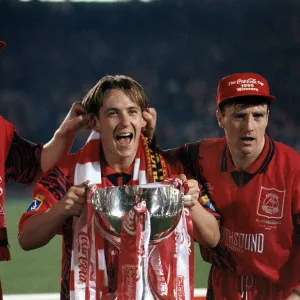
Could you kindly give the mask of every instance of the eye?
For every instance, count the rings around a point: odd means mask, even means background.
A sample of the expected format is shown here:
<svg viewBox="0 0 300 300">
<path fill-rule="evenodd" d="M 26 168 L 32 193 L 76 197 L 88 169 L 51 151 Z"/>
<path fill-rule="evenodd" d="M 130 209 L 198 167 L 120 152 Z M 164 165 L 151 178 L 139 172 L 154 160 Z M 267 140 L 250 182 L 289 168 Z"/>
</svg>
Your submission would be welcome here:
<svg viewBox="0 0 300 300">
<path fill-rule="evenodd" d="M 264 114 L 260 113 L 256 113 L 253 115 L 255 119 L 263 118 L 264 116 Z"/>
<path fill-rule="evenodd" d="M 135 109 L 130 109 L 129 112 L 130 115 L 134 115 L 138 113 L 139 112 Z"/>
<path fill-rule="evenodd" d="M 244 114 L 236 114 L 235 113 L 234 118 L 239 120 L 244 118 Z"/>
<path fill-rule="evenodd" d="M 117 115 L 116 111 L 110 111 L 107 113 L 108 117 L 112 117 Z"/>
</svg>

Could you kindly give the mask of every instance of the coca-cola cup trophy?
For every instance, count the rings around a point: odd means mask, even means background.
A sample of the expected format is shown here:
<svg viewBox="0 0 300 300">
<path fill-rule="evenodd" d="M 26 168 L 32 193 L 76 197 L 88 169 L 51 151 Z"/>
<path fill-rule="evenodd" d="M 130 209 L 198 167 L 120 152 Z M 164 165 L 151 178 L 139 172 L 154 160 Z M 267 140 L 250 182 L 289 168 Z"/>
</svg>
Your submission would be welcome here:
<svg viewBox="0 0 300 300">
<path fill-rule="evenodd" d="M 101 225 L 96 228 L 102 235 L 106 239 L 120 250 L 121 240 L 122 217 L 131 211 L 137 204 L 146 203 L 146 207 L 149 213 L 151 228 L 149 248 L 144 253 L 148 253 L 148 257 L 143 256 L 142 263 L 142 272 L 141 276 L 143 280 L 143 290 L 141 300 L 161 299 L 149 285 L 148 272 L 148 264 L 151 253 L 155 246 L 170 235 L 174 231 L 180 220 L 183 208 L 184 200 L 189 200 L 183 193 L 181 189 L 175 188 L 173 184 L 150 183 L 148 184 L 133 186 L 124 186 L 101 188 L 94 189 L 91 201 L 101 220 Z M 117 299 L 117 292 L 110 298 Z"/>
</svg>

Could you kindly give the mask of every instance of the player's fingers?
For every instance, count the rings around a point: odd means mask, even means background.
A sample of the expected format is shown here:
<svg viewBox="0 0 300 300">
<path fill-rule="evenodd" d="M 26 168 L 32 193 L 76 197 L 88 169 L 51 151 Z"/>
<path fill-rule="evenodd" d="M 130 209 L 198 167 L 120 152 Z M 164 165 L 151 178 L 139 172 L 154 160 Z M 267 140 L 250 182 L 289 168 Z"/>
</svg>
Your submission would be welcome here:
<svg viewBox="0 0 300 300">
<path fill-rule="evenodd" d="M 189 208 L 193 207 L 195 204 L 190 200 L 185 200 L 184 203 L 184 207 Z"/>
<path fill-rule="evenodd" d="M 87 126 L 89 122 L 89 116 L 87 115 L 80 115 L 75 117 L 70 120 L 66 121 L 66 128 L 68 132 L 72 131 L 76 131 L 83 127 Z"/>
<path fill-rule="evenodd" d="M 87 196 L 84 189 L 80 188 L 76 188 L 79 189 L 75 191 L 75 193 L 74 194 L 74 189 L 68 191 L 68 192 L 65 197 L 66 207 L 70 208 L 71 207 L 76 203 L 81 204 L 81 205 L 87 202 Z"/>
<path fill-rule="evenodd" d="M 188 192 L 185 194 L 189 194 L 192 195 L 196 193 L 200 193 L 200 190 L 198 186 L 192 186 L 188 188 Z"/>
<path fill-rule="evenodd" d="M 82 196 L 79 196 L 75 195 L 73 201 L 74 199 L 74 203 L 77 203 L 81 205 L 86 203 L 87 201 L 87 197 L 86 195 Z"/>
<path fill-rule="evenodd" d="M 179 177 L 184 183 L 187 179 L 185 174 L 180 174 Z"/>
<path fill-rule="evenodd" d="M 144 119 L 147 123 L 151 123 L 153 121 L 153 117 L 148 111 L 144 111 L 142 114 L 142 115 Z"/>
<path fill-rule="evenodd" d="M 83 205 L 79 203 L 74 203 L 72 207 L 72 210 L 78 211 L 82 211 L 83 207 Z"/>
<path fill-rule="evenodd" d="M 196 188 L 200 190 L 199 187 L 198 181 L 197 181 L 193 179 L 188 179 L 187 182 L 189 188 Z"/>
<path fill-rule="evenodd" d="M 155 128 L 156 123 L 157 119 L 157 115 L 155 109 L 153 108 L 148 108 L 147 110 L 143 111 L 143 117 L 144 119 L 147 123 L 146 129 L 150 130 L 154 130 Z"/>
<path fill-rule="evenodd" d="M 157 116 L 157 112 L 156 112 L 155 108 L 150 107 L 150 109 L 149 107 L 147 111 L 152 115 L 152 119 L 153 117 L 156 121 Z"/>
<path fill-rule="evenodd" d="M 77 114 L 78 115 L 86 114 L 86 110 L 80 101 L 77 101 L 73 103 L 71 109 L 72 114 L 73 112 Z"/>
<path fill-rule="evenodd" d="M 74 195 L 79 196 L 84 196 L 86 193 L 86 188 L 82 185 L 76 185 L 78 186 L 74 186 L 69 189 L 69 191 L 71 191 Z"/>
</svg>

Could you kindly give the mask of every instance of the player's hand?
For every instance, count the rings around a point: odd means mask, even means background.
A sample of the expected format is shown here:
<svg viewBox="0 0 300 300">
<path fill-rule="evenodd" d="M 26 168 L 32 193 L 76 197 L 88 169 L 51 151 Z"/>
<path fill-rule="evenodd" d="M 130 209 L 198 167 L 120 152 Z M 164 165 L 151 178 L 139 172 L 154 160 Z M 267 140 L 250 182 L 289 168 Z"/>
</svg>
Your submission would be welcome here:
<svg viewBox="0 0 300 300">
<path fill-rule="evenodd" d="M 146 128 L 145 126 L 142 130 L 142 133 L 147 137 L 151 139 L 153 138 L 155 130 L 157 119 L 157 113 L 155 109 L 153 108 L 147 108 L 142 114 L 142 115 L 144 119 L 147 123 Z"/>
<path fill-rule="evenodd" d="M 197 203 L 200 203 L 198 201 L 200 193 L 200 190 L 198 182 L 196 180 L 192 179 L 187 180 L 186 176 L 184 174 L 180 174 L 180 176 L 179 177 L 188 188 L 188 192 L 186 193 L 185 198 L 187 198 L 184 202 L 184 206 L 190 210 L 191 211 Z"/>
<path fill-rule="evenodd" d="M 73 134 L 80 129 L 86 127 L 88 124 L 90 118 L 89 117 L 86 113 L 86 111 L 81 102 L 74 102 L 70 110 L 62 123 L 57 131 L 57 133 L 61 136 L 68 136 L 69 134 Z"/>
<path fill-rule="evenodd" d="M 293 293 L 285 300 L 300 300 L 300 296 L 296 295 L 298 294 Z"/>
<path fill-rule="evenodd" d="M 72 186 L 68 191 L 64 197 L 60 200 L 58 204 L 60 207 L 60 211 L 61 215 L 66 216 L 66 217 L 74 215 L 75 216 L 80 216 L 84 206 L 87 201 L 86 189 L 81 185 L 79 186 Z"/>
</svg>

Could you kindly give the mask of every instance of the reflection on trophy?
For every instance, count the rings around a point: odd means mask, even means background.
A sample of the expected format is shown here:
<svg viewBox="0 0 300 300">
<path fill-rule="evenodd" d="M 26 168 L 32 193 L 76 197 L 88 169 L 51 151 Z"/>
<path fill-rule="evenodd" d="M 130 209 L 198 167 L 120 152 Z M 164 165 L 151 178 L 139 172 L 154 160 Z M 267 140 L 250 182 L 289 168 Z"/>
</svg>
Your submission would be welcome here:
<svg viewBox="0 0 300 300">
<path fill-rule="evenodd" d="M 128 213 L 130 219 L 134 207 L 145 205 L 147 209 L 148 213 L 143 215 L 142 221 L 144 228 L 146 223 L 146 215 L 150 217 L 150 230 L 149 243 L 142 241 L 142 246 L 144 249 L 141 262 L 141 274 L 137 274 L 142 278 L 142 288 L 141 299 L 145 300 L 156 299 L 161 299 L 152 287 L 149 286 L 148 266 L 149 258 L 154 247 L 163 240 L 169 237 L 177 226 L 180 219 L 183 208 L 184 200 L 183 192 L 172 185 L 166 185 L 158 183 L 153 183 L 136 186 L 124 186 L 101 188 L 95 189 L 92 198 L 92 203 L 98 214 L 100 222 L 97 229 L 103 236 L 106 239 L 120 250 L 121 242 L 122 222 Z M 130 272 L 130 274 L 135 274 L 136 270 L 132 270 L 128 265 L 121 268 L 125 269 L 118 272 Z M 111 299 L 116 299 L 117 291 Z"/>
</svg>

